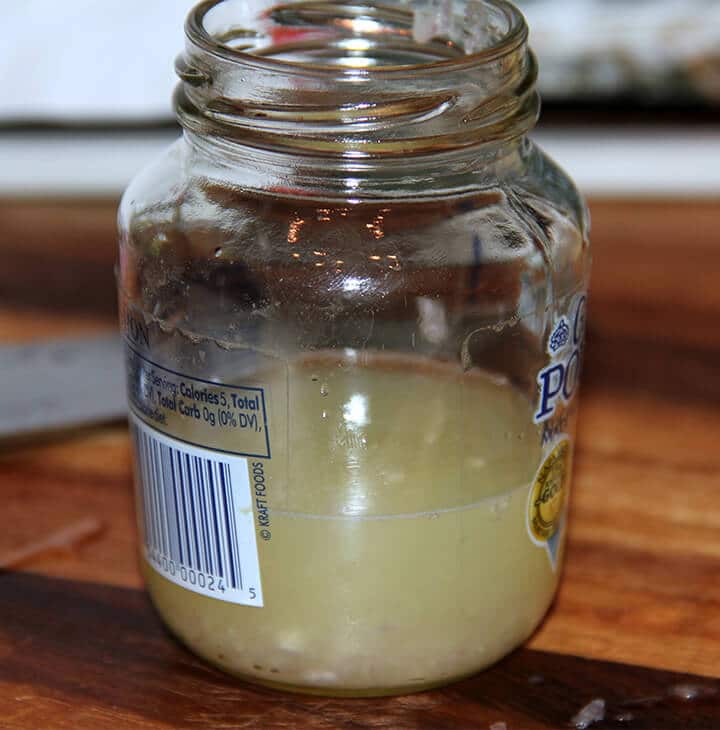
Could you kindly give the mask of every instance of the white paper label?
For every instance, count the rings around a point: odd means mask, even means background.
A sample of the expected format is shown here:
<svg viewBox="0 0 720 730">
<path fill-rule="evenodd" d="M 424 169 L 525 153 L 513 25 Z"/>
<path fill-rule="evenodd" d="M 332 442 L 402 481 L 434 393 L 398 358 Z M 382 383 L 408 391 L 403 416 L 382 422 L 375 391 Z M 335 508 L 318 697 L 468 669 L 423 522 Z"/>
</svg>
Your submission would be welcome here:
<svg viewBox="0 0 720 730">
<path fill-rule="evenodd" d="M 219 600 L 262 608 L 263 601 L 247 458 L 202 448 L 168 436 L 150 427 L 134 415 L 130 417 L 135 446 L 141 534 L 148 562 L 158 573 L 184 588 Z"/>
</svg>

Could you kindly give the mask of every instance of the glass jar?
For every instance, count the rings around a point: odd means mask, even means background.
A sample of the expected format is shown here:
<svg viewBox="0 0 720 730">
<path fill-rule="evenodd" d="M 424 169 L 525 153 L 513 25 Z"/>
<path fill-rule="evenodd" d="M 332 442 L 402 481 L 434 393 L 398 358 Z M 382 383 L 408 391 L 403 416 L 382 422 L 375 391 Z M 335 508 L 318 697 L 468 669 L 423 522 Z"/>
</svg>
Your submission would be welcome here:
<svg viewBox="0 0 720 730">
<path fill-rule="evenodd" d="M 145 579 L 155 605 L 172 632 L 193 651 L 229 673 L 275 687 L 326 694 L 366 696 L 416 691 L 467 676 L 495 662 L 530 636 L 554 599 L 562 557 L 590 260 L 585 205 L 569 178 L 526 137 L 537 119 L 536 69 L 522 15 L 504 0 L 270 4 L 260 0 L 210 0 L 191 12 L 175 101 L 184 136 L 131 183 L 120 210 L 120 288 Z"/>
</svg>

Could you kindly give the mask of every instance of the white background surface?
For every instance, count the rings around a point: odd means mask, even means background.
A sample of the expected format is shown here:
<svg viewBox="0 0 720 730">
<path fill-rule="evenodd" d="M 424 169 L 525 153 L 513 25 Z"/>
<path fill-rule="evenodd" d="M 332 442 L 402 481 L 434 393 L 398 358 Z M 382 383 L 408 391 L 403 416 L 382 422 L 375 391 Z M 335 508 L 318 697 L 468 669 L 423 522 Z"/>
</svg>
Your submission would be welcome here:
<svg viewBox="0 0 720 730">
<path fill-rule="evenodd" d="M 173 62 L 184 44 L 183 23 L 194 0 L 22 0 L 4 3 L 0 64 L 3 92 L 0 96 L 0 195 L 118 195 L 134 174 L 177 135 L 171 131 L 109 133 L 72 131 L 37 133 L 1 132 L 3 124 L 23 122 L 154 122 L 172 119 L 170 99 L 175 82 Z M 720 128 L 621 128 L 589 126 L 583 128 L 540 131 L 535 137 L 588 194 L 633 195 L 720 195 Z M 573 0 L 572 6 L 559 0 L 522 0 L 532 28 L 531 39 L 542 57 L 553 63 L 558 53 L 579 54 L 584 48 L 609 53 L 623 42 L 643 51 L 643 59 L 652 58 L 653 32 L 665 38 L 657 64 L 667 63 L 670 55 L 702 51 L 720 30 L 720 0 L 638 0 L 630 5 L 597 0 Z M 686 18 L 685 31 L 668 36 L 674 17 Z M 703 34 L 689 26 L 700 17 L 709 22 Z M 567 39 L 563 46 L 552 41 L 553 33 Z M 715 8 L 709 15 L 701 9 Z"/>
<path fill-rule="evenodd" d="M 194 0 L 3 0 L 0 51 L 0 77 L 4 83 L 0 102 L 0 121 L 136 121 L 171 118 L 169 100 L 174 81 L 173 62 L 184 46 L 184 20 Z M 541 62 L 540 90 L 548 96 L 601 91 L 611 94 L 636 77 L 658 87 L 659 93 L 672 93 L 673 86 L 665 83 L 665 77 L 676 68 L 694 67 L 716 57 L 720 39 L 720 2 L 716 0 L 630 0 L 621 3 L 604 0 L 516 0 L 527 16 L 530 29 L 530 42 Z M 711 89 L 700 88 L 720 101 L 720 81 L 712 75 Z M 437 1 L 438 13 L 448 5 Z"/>
<path fill-rule="evenodd" d="M 591 195 L 630 196 L 720 196 L 720 129 L 636 128 L 583 128 L 537 132 L 533 137 L 570 173 L 584 193 Z M 178 136 L 176 132 L 169 130 L 137 133 L 91 133 L 69 132 L 0 134 L 0 196 L 118 196 L 133 176 Z"/>
<path fill-rule="evenodd" d="M 184 19 L 194 0 L 20 0 L 13 2 L 2 0 L 2 34 L 0 44 L 0 76 L 3 82 L 3 92 L 0 98 L 0 122 L 49 121 L 138 121 L 171 119 L 170 95 L 175 82 L 174 61 L 184 46 Z"/>
</svg>

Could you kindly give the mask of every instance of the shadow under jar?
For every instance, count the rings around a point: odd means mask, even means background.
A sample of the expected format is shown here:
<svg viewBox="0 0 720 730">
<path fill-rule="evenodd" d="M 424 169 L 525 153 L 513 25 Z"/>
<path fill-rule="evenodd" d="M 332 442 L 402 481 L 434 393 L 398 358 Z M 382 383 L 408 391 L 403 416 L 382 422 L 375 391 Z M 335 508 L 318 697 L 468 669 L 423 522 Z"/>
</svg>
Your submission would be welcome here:
<svg viewBox="0 0 720 730">
<path fill-rule="evenodd" d="M 255 682 L 292 690 L 334 695 L 367 696 L 417 691 L 471 674 L 501 658 L 531 635 L 552 602 L 561 566 L 590 260 L 585 205 L 569 178 L 525 136 L 537 119 L 536 68 L 522 15 L 503 0 L 400 3 L 218 1 L 202 3 L 190 14 L 175 103 L 184 136 L 132 182 L 121 204 L 119 273 L 144 570 L 152 600 L 168 626 L 190 649 L 220 668 Z"/>
</svg>

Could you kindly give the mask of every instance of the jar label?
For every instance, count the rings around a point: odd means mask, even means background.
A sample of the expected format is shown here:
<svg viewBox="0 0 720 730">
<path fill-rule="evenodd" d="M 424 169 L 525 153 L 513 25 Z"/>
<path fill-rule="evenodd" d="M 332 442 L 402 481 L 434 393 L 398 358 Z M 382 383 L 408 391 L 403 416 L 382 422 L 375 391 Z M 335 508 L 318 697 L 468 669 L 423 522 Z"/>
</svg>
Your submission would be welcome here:
<svg viewBox="0 0 720 730">
<path fill-rule="evenodd" d="M 229 384 L 197 378 L 166 368 L 151 360 L 128 342 L 126 352 L 127 389 L 130 407 L 136 416 L 160 432 L 176 437 L 180 436 L 192 444 L 240 456 L 270 458 L 271 452 L 267 415 L 265 392 L 264 388 Z"/>
<path fill-rule="evenodd" d="M 544 423 L 553 417 L 559 408 L 570 403 L 576 394 L 578 387 L 585 336 L 585 318 L 587 298 L 586 293 L 580 293 L 573 298 L 567 315 L 560 316 L 547 339 L 547 351 L 552 361 L 539 372 L 537 377 L 538 389 L 538 401 L 534 419 L 535 424 Z"/>
<path fill-rule="evenodd" d="M 565 313 L 556 320 L 547 339 L 546 348 L 550 361 L 537 375 L 538 393 L 533 422 L 542 427 L 540 437 L 544 457 L 530 488 L 526 513 L 528 534 L 535 545 L 546 549 L 552 568 L 556 570 L 565 525 L 572 457 L 572 442 L 566 431 L 574 420 L 574 401 L 578 388 L 585 338 L 587 294 L 583 291 L 573 296 Z"/>
<path fill-rule="evenodd" d="M 571 442 L 567 436 L 563 436 L 548 450 L 531 486 L 528 498 L 527 511 L 527 524 L 528 532 L 533 543 L 546 549 L 553 571 L 557 568 L 558 556 L 564 527 L 571 465 Z"/>
<path fill-rule="evenodd" d="M 131 432 L 134 443 L 139 522 L 146 560 L 159 574 L 188 590 L 231 603 L 260 607 L 264 606 L 257 541 L 271 539 L 265 465 L 271 456 L 265 388 L 254 385 L 238 385 L 199 378 L 169 368 L 151 359 L 152 332 L 127 309 L 123 320 L 126 343 L 126 368 Z"/>
<path fill-rule="evenodd" d="M 139 521 L 146 560 L 161 575 L 188 590 L 231 603 L 262 607 L 263 601 L 255 528 L 254 498 L 247 458 L 199 447 L 161 433 L 131 413 L 130 424 L 135 447 Z"/>
</svg>

